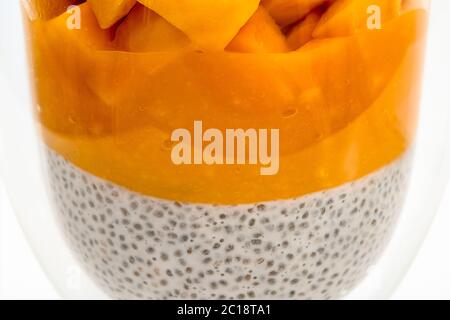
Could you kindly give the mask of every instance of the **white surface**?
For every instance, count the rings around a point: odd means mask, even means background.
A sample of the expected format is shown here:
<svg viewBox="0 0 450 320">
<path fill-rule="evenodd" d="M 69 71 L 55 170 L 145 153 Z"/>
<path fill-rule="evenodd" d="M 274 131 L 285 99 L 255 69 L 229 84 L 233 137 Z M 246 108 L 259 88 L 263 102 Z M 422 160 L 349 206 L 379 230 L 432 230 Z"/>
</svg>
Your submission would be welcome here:
<svg viewBox="0 0 450 320">
<path fill-rule="evenodd" d="M 25 240 L 3 188 L 0 183 L 0 299 L 59 299 L 58 294 L 47 279 Z M 401 285 L 392 298 L 397 299 L 450 299 L 450 252 L 446 246 L 450 241 L 450 233 L 448 229 L 450 225 L 450 189 L 448 189 L 444 201 L 431 230 L 414 264 Z"/>
</svg>

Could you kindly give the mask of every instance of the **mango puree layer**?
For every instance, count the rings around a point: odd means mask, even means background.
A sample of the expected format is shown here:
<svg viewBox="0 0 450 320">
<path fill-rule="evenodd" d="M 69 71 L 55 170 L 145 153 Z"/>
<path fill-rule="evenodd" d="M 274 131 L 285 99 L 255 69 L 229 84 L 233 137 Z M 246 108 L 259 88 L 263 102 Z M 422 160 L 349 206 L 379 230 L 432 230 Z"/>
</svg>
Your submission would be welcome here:
<svg viewBox="0 0 450 320">
<path fill-rule="evenodd" d="M 363 30 L 348 36 L 312 40 L 298 50 L 285 53 L 239 53 L 220 50 L 199 50 L 190 46 L 175 51 L 142 53 L 119 51 L 111 45 L 114 29 L 99 29 L 94 15 L 86 5 L 82 5 L 82 30 L 67 29 L 67 13 L 48 21 L 36 20 L 28 23 L 33 80 L 35 91 L 36 113 L 47 145 L 72 163 L 86 171 L 136 192 L 160 198 L 192 203 L 239 204 L 292 198 L 337 186 L 371 173 L 402 155 L 413 143 L 420 97 L 420 87 L 428 12 L 421 9 L 407 11 L 385 23 L 381 30 Z M 172 131 L 178 128 L 191 128 L 195 120 L 202 120 L 204 128 L 253 128 L 280 129 L 280 170 L 276 176 L 261 176 L 259 166 L 243 165 L 174 165 L 171 160 L 170 138 Z"/>
</svg>

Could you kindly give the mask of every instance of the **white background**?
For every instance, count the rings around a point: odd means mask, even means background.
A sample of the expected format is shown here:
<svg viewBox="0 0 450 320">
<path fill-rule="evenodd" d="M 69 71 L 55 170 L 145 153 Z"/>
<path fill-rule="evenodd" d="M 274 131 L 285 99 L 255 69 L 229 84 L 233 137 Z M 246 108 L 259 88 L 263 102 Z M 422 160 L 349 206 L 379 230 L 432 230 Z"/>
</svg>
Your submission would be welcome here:
<svg viewBox="0 0 450 320">
<path fill-rule="evenodd" d="M 13 299 L 55 299 L 59 296 L 46 277 L 28 245 L 15 217 L 14 212 L 5 194 L 5 191 L 0 179 L 0 298 Z M 448 247 L 450 242 L 450 189 L 449 188 L 435 220 L 423 246 L 419 252 L 416 260 L 400 286 L 392 298 L 398 299 L 450 299 L 450 251 Z M 449 44 L 448 38 L 443 44 Z M 450 83 L 447 84 L 450 90 Z"/>
</svg>

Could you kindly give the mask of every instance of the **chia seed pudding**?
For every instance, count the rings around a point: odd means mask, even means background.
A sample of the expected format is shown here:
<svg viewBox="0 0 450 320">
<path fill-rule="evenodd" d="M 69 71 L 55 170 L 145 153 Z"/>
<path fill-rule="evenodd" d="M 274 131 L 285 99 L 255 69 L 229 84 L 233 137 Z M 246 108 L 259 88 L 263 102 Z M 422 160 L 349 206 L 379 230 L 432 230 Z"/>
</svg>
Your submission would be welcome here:
<svg viewBox="0 0 450 320">
<path fill-rule="evenodd" d="M 403 202 L 409 169 L 410 151 L 389 165 L 356 181 L 331 189 L 293 199 L 231 206 L 185 203 L 158 199 L 135 193 L 97 177 L 78 168 L 48 148 L 47 155 L 51 186 L 60 220 L 67 239 L 84 267 L 92 277 L 112 298 L 127 299 L 336 299 L 341 297 L 361 280 L 384 248 L 396 223 Z"/>
</svg>

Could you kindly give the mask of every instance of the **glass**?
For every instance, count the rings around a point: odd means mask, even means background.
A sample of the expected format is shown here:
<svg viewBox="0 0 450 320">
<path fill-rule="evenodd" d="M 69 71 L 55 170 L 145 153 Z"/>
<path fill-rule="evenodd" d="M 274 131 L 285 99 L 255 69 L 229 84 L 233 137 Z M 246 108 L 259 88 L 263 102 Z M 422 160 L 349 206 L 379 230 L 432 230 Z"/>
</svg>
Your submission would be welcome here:
<svg viewBox="0 0 450 320">
<path fill-rule="evenodd" d="M 27 98 L 10 92 L 11 100 L 2 111 L 5 157 L 5 179 L 28 235 L 50 277 L 67 298 L 172 299 L 322 299 L 387 297 L 401 278 L 423 238 L 442 191 L 447 171 L 437 166 L 446 158 L 448 97 L 427 106 L 418 114 L 429 12 L 428 1 L 375 0 L 328 0 L 170 1 L 70 1 L 22 0 L 31 89 L 25 89 L 24 70 L 9 72 L 18 92 L 32 92 L 33 120 L 23 109 Z M 19 61 L 14 43 L 5 42 L 10 61 Z M 428 71 L 427 84 L 437 85 L 436 76 Z M 18 9 L 4 3 L 1 13 Z M 421 120 L 421 129 L 416 139 L 417 120 Z"/>
</svg>

